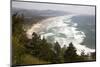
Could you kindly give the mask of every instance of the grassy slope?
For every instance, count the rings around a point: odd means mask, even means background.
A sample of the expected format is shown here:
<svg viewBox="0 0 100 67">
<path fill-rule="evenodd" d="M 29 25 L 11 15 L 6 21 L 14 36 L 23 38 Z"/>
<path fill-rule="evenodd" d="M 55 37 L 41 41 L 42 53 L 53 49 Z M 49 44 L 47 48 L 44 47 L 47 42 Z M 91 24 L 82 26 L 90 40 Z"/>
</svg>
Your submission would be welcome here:
<svg viewBox="0 0 100 67">
<path fill-rule="evenodd" d="M 32 56 L 33 55 L 26 54 L 24 57 L 23 63 L 26 64 L 46 64 L 51 62 L 44 61 Z"/>
</svg>

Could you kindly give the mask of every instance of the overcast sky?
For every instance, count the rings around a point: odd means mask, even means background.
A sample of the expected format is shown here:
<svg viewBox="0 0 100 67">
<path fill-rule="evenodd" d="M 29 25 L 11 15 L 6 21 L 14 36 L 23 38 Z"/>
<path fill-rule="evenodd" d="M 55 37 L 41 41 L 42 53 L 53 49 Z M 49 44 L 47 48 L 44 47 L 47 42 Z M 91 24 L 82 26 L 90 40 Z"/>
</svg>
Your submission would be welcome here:
<svg viewBox="0 0 100 67">
<path fill-rule="evenodd" d="M 84 14 L 91 15 L 95 15 L 95 7 L 93 6 L 86 6 L 72 5 L 67 5 L 57 4 L 53 4 L 41 3 L 37 3 L 33 2 L 35 3 L 31 2 L 17 2 L 13 1 L 12 3 L 12 7 L 22 8 L 26 9 L 30 9 L 43 10 L 53 10 L 64 11 L 77 14 Z"/>
</svg>

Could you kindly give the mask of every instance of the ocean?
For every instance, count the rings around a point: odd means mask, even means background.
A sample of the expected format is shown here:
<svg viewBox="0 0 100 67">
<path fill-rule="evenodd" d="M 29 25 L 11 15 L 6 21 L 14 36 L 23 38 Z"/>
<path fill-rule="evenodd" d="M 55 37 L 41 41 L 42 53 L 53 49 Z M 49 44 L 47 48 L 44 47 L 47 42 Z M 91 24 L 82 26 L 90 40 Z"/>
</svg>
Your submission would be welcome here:
<svg viewBox="0 0 100 67">
<path fill-rule="evenodd" d="M 77 50 L 77 54 L 81 54 L 82 50 L 83 51 L 87 54 L 90 52 L 94 52 L 95 50 L 95 16 L 85 15 L 65 15 L 67 16 L 63 16 L 51 17 L 38 22 L 38 23 L 33 25 L 27 32 L 28 39 L 29 38 L 33 37 L 32 36 L 32 33 L 35 32 L 41 35 L 41 40 L 44 36 L 46 38 L 48 42 L 53 43 L 57 41 L 58 43 L 59 41 L 60 46 L 63 47 L 64 47 L 64 44 L 67 48 L 68 47 L 70 42 L 72 42 L 76 48 Z"/>
</svg>

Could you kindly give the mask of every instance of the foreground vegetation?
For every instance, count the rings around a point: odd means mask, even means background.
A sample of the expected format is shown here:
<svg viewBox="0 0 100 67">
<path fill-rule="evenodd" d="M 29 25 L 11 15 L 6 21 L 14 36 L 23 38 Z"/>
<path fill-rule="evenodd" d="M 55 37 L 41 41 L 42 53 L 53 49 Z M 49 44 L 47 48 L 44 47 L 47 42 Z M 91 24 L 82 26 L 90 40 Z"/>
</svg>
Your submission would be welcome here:
<svg viewBox="0 0 100 67">
<path fill-rule="evenodd" d="M 33 31 L 32 38 L 33 39 L 28 39 L 26 36 L 25 31 L 23 29 L 24 16 L 22 15 L 18 15 L 17 13 L 13 15 L 12 16 L 12 63 L 15 65 L 19 65 L 34 64 L 41 64 L 56 63 L 72 62 L 90 61 L 96 60 L 95 54 L 97 53 L 93 52 L 95 53 L 91 53 L 91 56 L 87 55 L 84 54 L 84 50 L 79 57 L 79 55 L 77 55 L 76 50 L 76 49 L 73 45 L 73 43 L 69 43 L 69 47 L 66 48 L 65 45 L 62 49 L 60 46 L 58 42 L 57 42 L 53 44 L 52 44 L 48 42 L 47 41 L 45 38 L 45 37 L 42 39 L 40 38 L 41 36 L 34 32 Z"/>
</svg>

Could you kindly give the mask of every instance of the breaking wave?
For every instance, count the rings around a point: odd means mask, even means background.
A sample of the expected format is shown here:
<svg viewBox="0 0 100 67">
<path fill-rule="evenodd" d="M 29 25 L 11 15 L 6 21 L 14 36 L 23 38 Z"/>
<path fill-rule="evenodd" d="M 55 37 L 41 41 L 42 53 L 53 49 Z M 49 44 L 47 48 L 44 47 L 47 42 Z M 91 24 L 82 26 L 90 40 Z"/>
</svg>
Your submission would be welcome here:
<svg viewBox="0 0 100 67">
<path fill-rule="evenodd" d="M 78 30 L 77 25 L 78 27 L 78 24 L 74 22 L 73 23 L 71 18 L 75 15 L 70 15 L 66 16 L 53 17 L 46 19 L 43 20 L 43 21 L 36 23 L 38 24 L 33 24 L 33 25 L 29 30 L 28 28 L 27 34 L 28 38 L 32 38 L 32 33 L 35 32 L 40 34 L 42 39 L 44 36 L 47 40 L 48 41 L 52 43 L 56 42 L 57 41 L 58 41 L 61 47 L 65 47 L 63 46 L 66 45 L 66 48 L 70 42 L 72 42 L 76 48 L 77 50 L 77 54 L 81 54 L 82 51 L 84 51 L 86 55 L 87 54 L 91 52 L 93 52 L 96 50 L 92 49 L 91 49 L 87 47 L 86 46 L 81 44 L 83 41 L 84 43 L 84 38 L 86 37 L 85 33 L 82 31 Z"/>
</svg>

